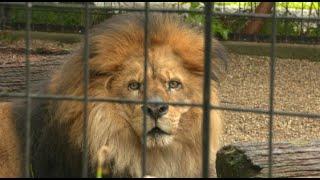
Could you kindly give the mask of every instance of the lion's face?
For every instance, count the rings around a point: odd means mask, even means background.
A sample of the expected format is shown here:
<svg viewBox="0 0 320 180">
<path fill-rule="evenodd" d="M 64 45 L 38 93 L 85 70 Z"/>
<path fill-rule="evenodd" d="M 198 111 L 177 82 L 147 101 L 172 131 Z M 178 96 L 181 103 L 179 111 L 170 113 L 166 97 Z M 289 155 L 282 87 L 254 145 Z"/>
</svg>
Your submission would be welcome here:
<svg viewBox="0 0 320 180">
<path fill-rule="evenodd" d="M 197 93 L 194 88 L 195 85 L 191 78 L 197 78 L 191 75 L 183 66 L 180 57 L 176 56 L 169 47 L 157 47 L 149 49 L 149 59 L 147 75 L 147 93 L 148 101 L 163 102 L 163 104 L 148 104 L 146 107 L 146 119 L 147 147 L 164 146 L 171 144 L 178 136 L 180 131 L 188 131 L 188 129 L 182 129 L 179 122 L 182 121 L 182 115 L 188 111 L 191 108 L 187 106 L 178 106 L 168 105 L 168 102 L 172 102 L 189 103 L 194 102 L 194 98 Z M 144 58 L 141 54 L 135 56 L 131 56 L 122 67 L 122 69 L 111 79 L 107 82 L 106 86 L 109 87 L 108 91 L 115 97 L 132 100 L 138 100 L 143 101 L 144 95 Z M 119 106 L 125 113 L 125 119 L 136 135 L 142 140 L 143 136 L 143 121 L 144 117 L 143 112 L 143 104 L 124 104 Z M 197 83 L 201 88 L 201 78 L 199 78 Z"/>
<path fill-rule="evenodd" d="M 191 103 L 201 104 L 202 100 L 204 72 L 204 42 L 203 35 L 185 24 L 176 17 L 168 15 L 152 14 L 149 19 L 148 60 L 146 76 L 148 90 L 144 93 L 144 64 L 145 60 L 144 53 L 145 38 L 143 17 L 136 15 L 119 16 L 112 18 L 106 23 L 101 25 L 91 39 L 89 60 L 90 76 L 89 95 L 126 100 L 133 100 L 143 102 L 145 93 L 149 102 L 157 102 L 157 104 L 149 104 L 145 107 L 140 103 L 122 103 L 102 106 L 94 105 L 90 114 L 93 141 L 99 142 L 97 146 L 105 144 L 112 138 L 118 139 L 122 142 L 129 139 L 135 144 L 143 141 L 144 110 L 146 110 L 146 122 L 147 144 L 148 148 L 157 147 L 177 147 L 182 144 L 191 146 L 200 142 L 202 117 L 201 108 L 186 106 L 169 105 L 168 102 L 177 103 Z M 211 57 L 211 70 L 210 75 L 212 79 L 211 84 L 215 86 L 222 78 L 226 69 L 226 54 L 222 45 L 212 38 Z M 70 80 L 67 85 L 74 84 L 77 88 L 82 81 L 73 82 Z M 216 97 L 216 87 L 212 87 L 212 94 Z M 72 75 L 79 79 L 84 76 L 80 75 Z M 217 103 L 219 99 L 215 98 L 212 102 Z M 82 69 L 82 64 L 77 60 L 78 64 Z M 98 148 L 92 148 L 94 152 Z M 81 93 L 81 90 L 74 93 Z"/>
</svg>

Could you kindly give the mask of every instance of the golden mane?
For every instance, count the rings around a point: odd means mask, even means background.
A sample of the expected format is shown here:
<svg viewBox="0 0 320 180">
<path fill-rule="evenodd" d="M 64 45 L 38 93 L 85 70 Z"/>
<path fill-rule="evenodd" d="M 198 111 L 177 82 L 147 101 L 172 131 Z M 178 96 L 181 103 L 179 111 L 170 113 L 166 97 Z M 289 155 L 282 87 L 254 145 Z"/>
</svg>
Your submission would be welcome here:
<svg viewBox="0 0 320 180">
<path fill-rule="evenodd" d="M 123 61 L 136 52 L 144 52 L 145 24 L 145 18 L 144 14 L 135 13 L 131 14 L 116 16 L 98 26 L 93 30 L 94 34 L 93 33 L 90 53 L 92 58 L 90 61 L 92 71 L 96 71 L 99 73 L 103 73 L 107 70 L 117 70 Z M 177 15 L 158 13 L 150 13 L 148 21 L 148 37 L 149 37 L 147 46 L 151 48 L 160 45 L 166 45 L 171 47 L 174 53 L 181 57 L 184 61 L 185 67 L 194 72 L 202 75 L 204 70 L 204 34 L 197 29 L 192 27 L 185 23 Z M 212 62 L 212 77 L 216 80 L 220 79 L 222 74 L 227 70 L 227 58 L 225 50 L 219 42 L 213 39 L 212 42 L 212 56 L 214 59 Z M 94 35 L 96 33 L 99 35 Z"/>
</svg>

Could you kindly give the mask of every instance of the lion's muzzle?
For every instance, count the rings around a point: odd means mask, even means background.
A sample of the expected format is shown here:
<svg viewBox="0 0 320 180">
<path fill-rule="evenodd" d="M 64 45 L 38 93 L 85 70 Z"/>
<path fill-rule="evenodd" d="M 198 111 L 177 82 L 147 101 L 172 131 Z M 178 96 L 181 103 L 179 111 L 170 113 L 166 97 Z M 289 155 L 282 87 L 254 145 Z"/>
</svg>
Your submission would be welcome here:
<svg viewBox="0 0 320 180">
<path fill-rule="evenodd" d="M 150 117 L 150 119 L 156 121 L 163 116 L 168 113 L 169 107 L 167 104 L 149 104 L 145 106 L 147 107 L 141 106 L 143 112 L 145 110 L 146 115 Z M 163 102 L 162 98 L 161 98 L 158 96 L 155 97 L 150 99 L 150 101 L 159 102 Z"/>
</svg>

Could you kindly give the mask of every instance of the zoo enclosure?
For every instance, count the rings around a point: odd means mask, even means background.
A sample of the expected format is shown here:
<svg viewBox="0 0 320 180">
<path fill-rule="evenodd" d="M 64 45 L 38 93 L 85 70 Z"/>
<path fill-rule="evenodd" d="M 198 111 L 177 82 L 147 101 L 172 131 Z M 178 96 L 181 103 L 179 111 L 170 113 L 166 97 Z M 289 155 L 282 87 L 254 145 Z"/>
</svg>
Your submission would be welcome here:
<svg viewBox="0 0 320 180">
<path fill-rule="evenodd" d="M 92 6 L 87 3 L 83 5 L 69 5 L 71 6 L 31 3 L 1 3 L 0 4 L 8 6 L 15 5 L 25 9 L 26 14 L 25 23 L 25 35 L 26 49 L 25 53 L 26 61 L 25 60 L 26 68 L 26 93 L 0 93 L 0 98 L 23 99 L 27 100 L 27 118 L 26 127 L 27 131 L 25 152 L 26 156 L 25 169 L 24 173 L 26 177 L 30 176 L 29 167 L 30 169 L 30 128 L 31 102 L 33 99 L 52 100 L 61 100 L 78 101 L 83 102 L 84 106 L 84 145 L 82 171 L 82 176 L 87 177 L 88 165 L 88 158 L 87 154 L 88 150 L 87 139 L 87 104 L 90 102 L 128 103 L 143 104 L 146 108 L 147 104 L 163 104 L 160 102 L 154 102 L 148 101 L 148 97 L 145 92 L 143 101 L 137 101 L 120 99 L 88 97 L 88 92 L 89 76 L 88 71 L 89 47 L 88 38 L 89 40 L 90 16 L 91 12 L 98 9 L 108 12 L 110 11 L 133 12 L 143 12 L 146 18 L 145 31 L 145 43 L 144 50 L 145 56 L 144 77 L 146 73 L 148 57 L 148 47 L 146 41 L 148 38 L 148 16 L 150 12 L 177 13 L 191 13 L 205 16 L 204 17 L 205 56 L 204 60 L 205 64 L 204 74 L 203 104 L 195 104 L 175 102 L 166 102 L 166 104 L 177 106 L 201 107 L 203 110 L 203 168 L 202 173 L 203 177 L 208 177 L 209 173 L 209 138 L 210 110 L 221 110 L 239 112 L 248 112 L 269 115 L 269 134 L 268 141 L 269 153 L 268 157 L 269 167 L 269 177 L 272 177 L 273 157 L 272 153 L 273 147 L 273 119 L 275 115 L 284 116 L 291 116 L 313 118 L 320 118 L 320 114 L 304 113 L 297 112 L 279 111 L 274 110 L 274 98 L 275 60 L 275 51 L 276 37 L 277 33 L 276 28 L 277 21 L 286 20 L 295 20 L 319 22 L 320 20 L 319 16 L 314 18 L 310 18 L 283 16 L 276 16 L 277 7 L 277 3 L 273 3 L 272 15 L 249 13 L 251 14 L 217 12 L 213 11 L 213 7 L 214 3 L 204 3 L 204 10 L 198 10 L 164 9 L 153 9 L 149 7 L 149 3 L 145 3 L 145 7 L 141 8 L 130 8 L 108 7 L 99 8 Z M 268 19 L 272 21 L 272 32 L 269 34 L 271 50 L 270 55 L 270 74 L 269 109 L 248 108 L 244 107 L 216 106 L 210 104 L 210 88 L 211 52 L 212 20 L 215 16 L 232 17 L 242 17 Z M 31 14 L 34 7 L 49 7 L 60 9 L 68 8 L 66 9 L 82 10 L 85 22 L 84 35 L 84 52 L 83 59 L 84 65 L 83 69 L 85 73 L 83 78 L 84 86 L 84 95 L 80 97 L 55 95 L 37 94 L 31 93 L 30 76 L 30 41 L 31 23 Z M 144 121 L 143 125 L 144 133 L 144 141 L 142 145 L 144 150 L 142 153 L 142 175 L 146 175 L 146 123 L 146 109 L 144 107 Z M 144 90 L 146 90 L 148 82 L 145 77 Z"/>
</svg>

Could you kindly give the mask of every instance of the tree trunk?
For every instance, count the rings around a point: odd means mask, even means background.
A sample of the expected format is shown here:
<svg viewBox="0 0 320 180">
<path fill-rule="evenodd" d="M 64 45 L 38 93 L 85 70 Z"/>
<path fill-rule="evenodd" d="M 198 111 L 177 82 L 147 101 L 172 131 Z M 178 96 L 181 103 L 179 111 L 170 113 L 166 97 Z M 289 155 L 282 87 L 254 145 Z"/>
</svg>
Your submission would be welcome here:
<svg viewBox="0 0 320 180">
<path fill-rule="evenodd" d="M 248 20 L 244 28 L 243 33 L 246 34 L 250 35 L 257 34 L 260 30 L 261 29 L 263 24 L 265 20 L 265 19 L 258 18 L 260 19 L 254 18 L 256 19 L 252 19 Z M 256 7 L 255 12 L 257 14 L 270 14 L 273 6 L 273 2 L 262 2 Z"/>
<path fill-rule="evenodd" d="M 269 151 L 267 143 L 260 143 L 258 144 L 242 144 L 226 146 L 219 150 L 217 154 L 216 168 L 218 177 L 268 177 L 268 157 Z M 272 177 L 276 178 L 297 177 L 320 177 L 320 141 L 304 144 L 280 143 L 273 144 L 273 156 Z"/>
</svg>

